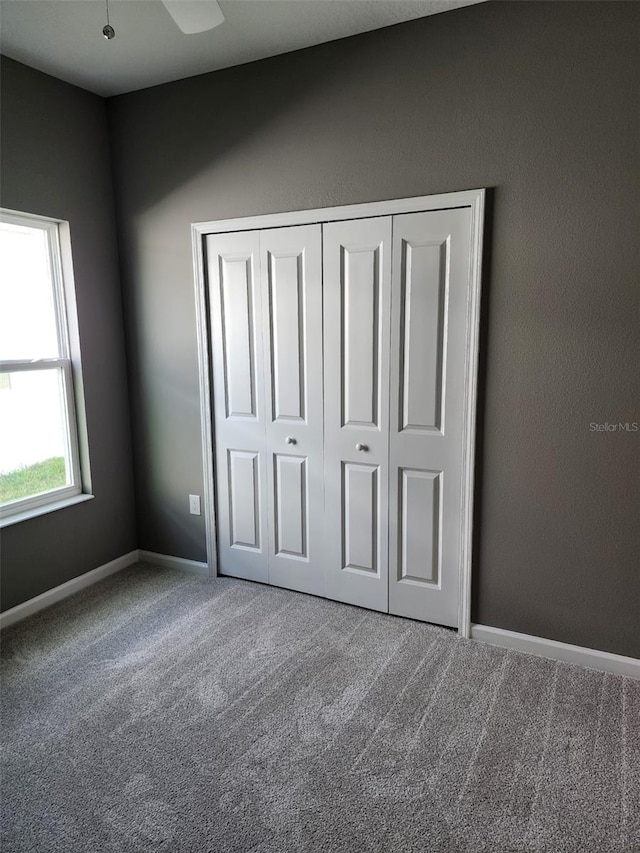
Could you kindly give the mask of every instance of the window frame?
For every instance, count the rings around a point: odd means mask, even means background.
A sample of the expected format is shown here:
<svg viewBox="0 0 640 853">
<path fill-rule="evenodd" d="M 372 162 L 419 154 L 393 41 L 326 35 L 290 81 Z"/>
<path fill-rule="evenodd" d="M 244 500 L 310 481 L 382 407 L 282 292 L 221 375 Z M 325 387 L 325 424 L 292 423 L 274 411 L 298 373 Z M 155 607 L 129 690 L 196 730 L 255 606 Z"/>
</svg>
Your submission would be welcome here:
<svg viewBox="0 0 640 853">
<path fill-rule="evenodd" d="M 81 448 L 78 403 L 83 396 L 77 330 L 77 318 L 71 315 L 69 303 L 75 308 L 75 294 L 68 223 L 61 220 L 0 208 L 0 222 L 39 230 L 46 233 L 59 355 L 55 358 L 33 359 L 16 359 L 0 361 L 0 373 L 11 373 L 54 370 L 59 374 L 64 411 L 65 437 L 65 468 L 68 459 L 70 484 L 35 495 L 0 504 L 0 526 L 18 521 L 90 498 L 88 470 L 88 454 Z"/>
</svg>

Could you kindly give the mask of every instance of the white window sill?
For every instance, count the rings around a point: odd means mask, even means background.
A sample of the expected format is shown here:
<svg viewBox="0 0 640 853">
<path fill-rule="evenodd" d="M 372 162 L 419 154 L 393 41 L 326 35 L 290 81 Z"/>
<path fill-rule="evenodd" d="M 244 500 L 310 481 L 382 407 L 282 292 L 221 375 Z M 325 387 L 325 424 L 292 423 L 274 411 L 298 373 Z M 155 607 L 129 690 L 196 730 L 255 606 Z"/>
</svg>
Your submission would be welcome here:
<svg viewBox="0 0 640 853">
<path fill-rule="evenodd" d="M 59 501 L 53 502 L 34 508 L 2 517 L 0 520 L 0 528 L 12 525 L 38 516 L 91 500 L 95 497 L 90 494 L 80 494 Z"/>
</svg>

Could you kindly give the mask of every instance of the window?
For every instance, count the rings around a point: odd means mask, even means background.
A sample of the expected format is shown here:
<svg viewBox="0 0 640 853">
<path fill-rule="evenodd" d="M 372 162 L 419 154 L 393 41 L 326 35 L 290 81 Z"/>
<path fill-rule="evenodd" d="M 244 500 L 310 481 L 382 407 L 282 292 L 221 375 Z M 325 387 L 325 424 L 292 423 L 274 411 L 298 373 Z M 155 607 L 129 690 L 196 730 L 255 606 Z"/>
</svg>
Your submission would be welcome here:
<svg viewBox="0 0 640 853">
<path fill-rule="evenodd" d="M 69 316 L 64 291 L 72 285 L 70 261 L 63 265 L 61 230 L 67 223 L 0 210 L 0 517 L 16 520 L 66 504 L 82 495 L 83 490 L 78 443 L 78 425 L 74 396 L 74 371 L 79 384 L 79 360 L 72 364 Z"/>
</svg>

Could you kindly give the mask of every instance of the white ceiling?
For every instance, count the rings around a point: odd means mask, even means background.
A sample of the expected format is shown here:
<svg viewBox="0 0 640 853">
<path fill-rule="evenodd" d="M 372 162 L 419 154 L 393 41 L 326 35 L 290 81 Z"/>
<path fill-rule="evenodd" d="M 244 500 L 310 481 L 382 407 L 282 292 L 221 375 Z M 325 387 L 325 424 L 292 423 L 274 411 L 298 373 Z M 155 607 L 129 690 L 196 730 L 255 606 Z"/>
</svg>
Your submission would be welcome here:
<svg viewBox="0 0 640 853">
<path fill-rule="evenodd" d="M 219 2 L 226 21 L 214 30 L 186 36 L 179 30 L 160 0 L 109 0 L 110 21 L 116 32 L 116 38 L 107 42 L 102 35 L 102 27 L 106 23 L 105 0 L 0 0 L 0 48 L 5 55 L 59 78 L 104 96 L 109 96 L 240 64 L 472 4 L 484 0 L 225 0 Z"/>
</svg>

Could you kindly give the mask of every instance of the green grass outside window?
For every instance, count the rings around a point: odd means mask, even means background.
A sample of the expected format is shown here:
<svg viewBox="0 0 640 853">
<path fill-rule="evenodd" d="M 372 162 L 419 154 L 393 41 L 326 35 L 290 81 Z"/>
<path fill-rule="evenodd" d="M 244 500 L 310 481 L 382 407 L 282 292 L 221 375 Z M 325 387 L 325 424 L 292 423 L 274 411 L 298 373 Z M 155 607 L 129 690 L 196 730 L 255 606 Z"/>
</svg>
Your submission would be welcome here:
<svg viewBox="0 0 640 853">
<path fill-rule="evenodd" d="M 66 479 L 65 462 L 63 457 L 55 457 L 0 475 L 0 504 L 40 494 L 66 485 Z"/>
</svg>

